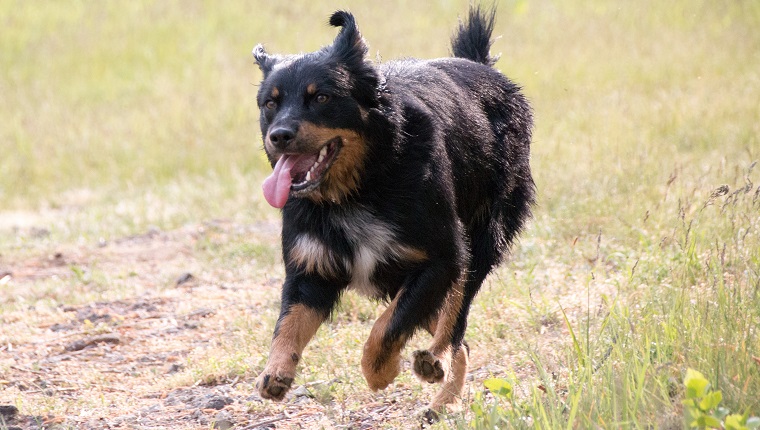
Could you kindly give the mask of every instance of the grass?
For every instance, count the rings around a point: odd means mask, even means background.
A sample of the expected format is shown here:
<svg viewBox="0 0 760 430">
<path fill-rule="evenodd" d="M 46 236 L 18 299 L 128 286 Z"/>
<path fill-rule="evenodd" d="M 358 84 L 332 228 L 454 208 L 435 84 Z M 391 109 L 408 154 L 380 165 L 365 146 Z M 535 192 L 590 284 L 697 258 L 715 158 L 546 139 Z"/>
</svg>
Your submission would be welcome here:
<svg viewBox="0 0 760 430">
<path fill-rule="evenodd" d="M 523 86 L 537 113 L 532 162 L 540 203 L 513 256 L 489 281 L 473 308 L 468 337 L 474 353 L 468 400 L 485 412 L 451 417 L 442 427 L 486 426 L 496 420 L 503 427 L 682 428 L 682 381 L 687 368 L 699 369 L 723 396 L 723 405 L 732 411 L 760 413 L 760 193 L 760 121 L 760 4 L 753 2 L 678 2 L 501 1 L 493 50 L 503 53 L 497 67 Z M 169 388 L 233 380 L 250 381 L 263 364 L 277 309 L 277 283 L 281 277 L 275 213 L 262 199 L 258 187 L 268 168 L 260 146 L 255 95 L 259 75 L 248 52 L 259 41 L 275 52 L 309 51 L 329 42 L 336 33 L 324 23 L 336 5 L 250 2 L 139 2 L 94 5 L 73 1 L 37 5 L 13 1 L 0 3 L 0 94 L 0 271 L 38 273 L 0 283 L 0 344 L 21 348 L 44 337 L 46 325 L 70 321 L 60 307 L 162 295 L 178 301 L 178 312 L 189 312 L 204 299 L 173 290 L 175 276 L 190 267 L 206 291 L 204 282 L 225 288 L 223 326 L 199 325 L 216 336 L 212 346 L 181 356 L 186 370 L 160 380 Z M 360 349 L 379 310 L 367 300 L 347 294 L 341 309 L 310 345 L 297 383 L 309 387 L 327 422 L 344 426 L 371 404 L 395 401 L 394 392 L 369 393 L 358 369 Z M 346 0 L 338 6 L 352 9 L 370 46 L 386 60 L 402 56 L 433 57 L 446 55 L 449 32 L 468 6 L 464 1 L 421 4 L 396 1 L 384 7 Z M 7 389 L 0 400 L 17 404 L 24 414 L 74 416 L 87 407 L 106 415 L 108 408 L 82 400 L 30 396 Z M 166 234 L 180 257 L 137 258 L 142 252 L 119 254 L 126 245 L 160 247 L 161 240 L 139 241 L 150 230 Z M 394 389 L 411 408 L 433 391 L 403 372 Z M 492 376 L 506 380 L 513 389 L 510 399 L 488 394 L 481 381 Z M 249 415 L 277 415 L 288 406 L 251 403 Z M 0 384 L 12 374 L 10 360 L 0 356 Z M 403 414 L 375 423 L 390 427 L 410 422 Z M 55 252 L 63 252 L 68 262 L 58 269 L 50 261 Z"/>
</svg>

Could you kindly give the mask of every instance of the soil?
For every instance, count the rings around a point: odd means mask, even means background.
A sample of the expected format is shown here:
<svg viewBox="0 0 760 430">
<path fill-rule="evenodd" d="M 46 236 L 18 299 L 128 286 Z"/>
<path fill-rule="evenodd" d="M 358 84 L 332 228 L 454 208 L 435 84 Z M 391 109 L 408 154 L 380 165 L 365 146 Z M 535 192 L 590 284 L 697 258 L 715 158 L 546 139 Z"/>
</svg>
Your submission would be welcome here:
<svg viewBox="0 0 760 430">
<path fill-rule="evenodd" d="M 376 428 L 391 422 L 410 422 L 424 405 L 404 386 L 369 398 L 362 408 L 350 410 L 335 404 L 325 405 L 313 399 L 312 385 L 337 383 L 331 380 L 293 388 L 282 404 L 262 401 L 253 386 L 255 375 L 210 377 L 203 375 L 185 385 L 172 378 L 184 371 L 189 358 L 219 347 L 219 340 L 229 334 L 230 315 L 245 313 L 254 316 L 278 294 L 281 279 L 262 276 L 255 267 L 241 268 L 242 274 L 222 273 L 228 269 L 215 270 L 199 243 L 206 241 L 224 242 L 232 235 L 266 235 L 256 240 L 277 240 L 279 225 L 242 226 L 222 221 L 165 232 L 157 230 L 109 242 L 62 247 L 40 253 L 24 252 L 21 258 L 0 255 L 0 286 L 21 293 L 48 282 L 63 290 L 71 286 L 74 294 L 96 287 L 89 269 L 97 266 L 98 273 L 119 274 L 113 284 L 122 283 L 135 289 L 117 294 L 118 299 L 89 301 L 65 297 L 66 292 L 50 292 L 63 304 L 53 310 L 31 303 L 28 308 L 2 313 L 0 320 L 0 355 L 0 428 L 47 429 L 165 429 Z M 250 279 L 267 279 L 262 284 L 250 285 Z M 49 235 L 45 232 L 26 230 L 28 234 Z"/>
<path fill-rule="evenodd" d="M 147 233 L 114 240 L 63 246 L 48 243 L 0 255 L 0 290 L 9 301 L 0 318 L 0 428 L 47 429 L 196 429 L 347 428 L 354 429 L 421 427 L 425 403 L 434 387 L 422 387 L 396 383 L 391 389 L 376 393 L 365 390 L 346 404 L 318 398 L 321 389 L 350 381 L 316 381 L 293 387 L 282 403 L 261 400 L 254 386 L 258 363 L 249 360 L 249 350 L 243 350 L 246 362 L 240 370 L 215 372 L 200 366 L 217 352 L 229 354 L 229 344 L 245 335 L 235 323 L 242 318 L 258 322 L 266 312 L 276 312 L 282 273 L 281 265 L 268 249 L 236 257 L 239 244 L 271 244 L 279 241 L 279 224 L 271 221 L 246 226 L 223 220 L 191 225 L 170 232 L 151 229 Z M 470 400 L 486 378 L 513 372 L 519 379 L 535 380 L 537 372 L 530 362 L 501 354 L 497 364 L 480 349 L 471 353 L 468 386 Z M 558 378 L 564 367 L 555 346 L 568 336 L 564 325 L 550 319 L 541 323 L 541 341 L 536 343 L 547 369 Z M 582 315 L 585 308 L 595 309 L 599 303 L 588 302 L 583 282 L 574 282 L 582 287 L 558 293 L 571 321 Z M 43 243 L 50 232 L 31 226 L 14 233 Z M 557 285 L 571 284 L 565 270 L 549 270 L 563 276 Z M 272 327 L 260 327 L 268 342 Z M 411 362 L 403 360 L 404 372 L 410 372 Z"/>
</svg>

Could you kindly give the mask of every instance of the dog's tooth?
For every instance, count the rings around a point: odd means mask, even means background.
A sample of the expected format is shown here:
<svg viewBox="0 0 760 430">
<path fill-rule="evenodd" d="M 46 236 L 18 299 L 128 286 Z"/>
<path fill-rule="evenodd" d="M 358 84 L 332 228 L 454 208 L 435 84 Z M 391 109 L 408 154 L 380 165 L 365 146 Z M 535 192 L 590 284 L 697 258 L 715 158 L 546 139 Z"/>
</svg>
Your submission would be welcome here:
<svg viewBox="0 0 760 430">
<path fill-rule="evenodd" d="M 324 146 L 320 151 L 320 163 L 326 154 L 327 152 L 327 146 Z"/>
<path fill-rule="evenodd" d="M 320 154 L 318 158 L 317 164 L 322 162 L 324 160 L 325 156 L 325 155 L 321 154 L 323 153 L 321 151 Z"/>
<path fill-rule="evenodd" d="M 307 182 L 311 180 L 311 171 L 308 171 L 306 175 L 306 180 Z"/>
</svg>

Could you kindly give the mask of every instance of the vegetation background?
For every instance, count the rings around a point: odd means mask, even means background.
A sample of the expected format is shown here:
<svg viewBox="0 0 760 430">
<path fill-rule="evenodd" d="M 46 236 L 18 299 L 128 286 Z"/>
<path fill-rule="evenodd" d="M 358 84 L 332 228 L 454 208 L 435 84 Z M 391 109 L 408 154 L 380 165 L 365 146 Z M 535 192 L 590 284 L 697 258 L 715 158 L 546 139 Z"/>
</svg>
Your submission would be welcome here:
<svg viewBox="0 0 760 430">
<path fill-rule="evenodd" d="M 307 350 L 295 390 L 283 405 L 260 401 L 251 383 L 263 365 L 278 307 L 278 290 L 283 274 L 279 254 L 278 213 L 265 204 L 259 189 L 269 169 L 262 151 L 255 94 L 260 76 L 249 52 L 260 41 L 272 52 L 306 52 L 330 43 L 336 32 L 325 21 L 337 7 L 353 11 L 376 59 L 447 56 L 450 33 L 469 5 L 467 1 L 307 2 L 224 1 L 36 2 L 0 0 L 0 407 L 0 427 L 39 428 L 259 428 L 395 428 L 412 425 L 433 388 L 420 385 L 407 370 L 388 391 L 371 394 L 359 371 L 360 349 L 379 310 L 375 304 L 352 294 Z M 536 127 L 531 161 L 540 197 L 533 221 L 507 263 L 491 278 L 474 306 L 468 337 L 473 353 L 466 412 L 449 416 L 440 427 L 680 428 L 687 424 L 681 401 L 687 367 L 699 370 L 722 395 L 722 406 L 735 412 L 760 414 L 760 167 L 760 2 L 691 0 L 622 2 L 554 0 L 499 1 L 494 52 L 503 54 L 496 67 L 521 85 L 535 107 Z M 494 397 L 482 384 L 489 377 L 504 382 L 505 392 Z"/>
</svg>

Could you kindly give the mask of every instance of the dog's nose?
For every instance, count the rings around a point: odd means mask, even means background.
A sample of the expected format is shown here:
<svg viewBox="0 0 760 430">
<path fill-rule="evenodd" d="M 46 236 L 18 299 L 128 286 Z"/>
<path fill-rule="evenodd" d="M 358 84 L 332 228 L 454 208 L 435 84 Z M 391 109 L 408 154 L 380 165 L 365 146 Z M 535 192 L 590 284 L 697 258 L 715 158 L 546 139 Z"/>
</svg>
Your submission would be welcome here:
<svg viewBox="0 0 760 430">
<path fill-rule="evenodd" d="M 273 129 L 269 133 L 269 138 L 273 145 L 277 147 L 282 149 L 288 146 L 294 139 L 297 131 L 290 127 L 279 126 Z"/>
</svg>

